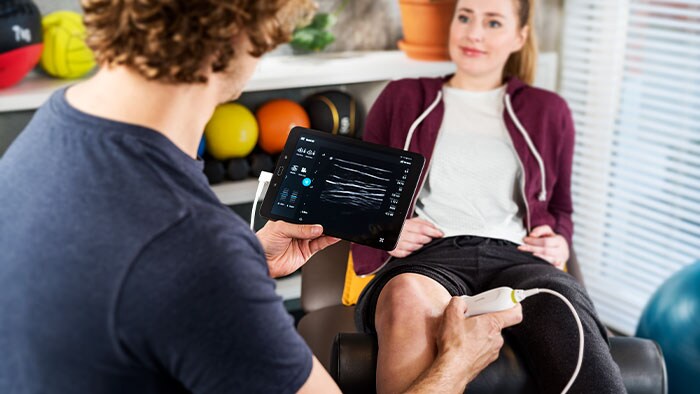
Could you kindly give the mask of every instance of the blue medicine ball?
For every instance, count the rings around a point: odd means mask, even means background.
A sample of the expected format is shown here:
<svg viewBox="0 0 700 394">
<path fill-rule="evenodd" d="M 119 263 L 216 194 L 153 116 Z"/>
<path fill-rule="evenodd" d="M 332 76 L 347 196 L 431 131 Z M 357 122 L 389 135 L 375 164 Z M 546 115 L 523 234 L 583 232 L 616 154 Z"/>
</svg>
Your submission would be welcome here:
<svg viewBox="0 0 700 394">
<path fill-rule="evenodd" d="M 667 367 L 670 394 L 695 394 L 700 393 L 700 261 L 681 270 L 668 279 L 657 291 L 652 297 L 642 314 L 636 335 L 642 337 L 653 339 L 661 346 Z"/>
<path fill-rule="evenodd" d="M 206 149 L 206 139 L 203 135 L 198 148 L 198 155 L 199 157 L 203 157 L 204 154 Z"/>
</svg>

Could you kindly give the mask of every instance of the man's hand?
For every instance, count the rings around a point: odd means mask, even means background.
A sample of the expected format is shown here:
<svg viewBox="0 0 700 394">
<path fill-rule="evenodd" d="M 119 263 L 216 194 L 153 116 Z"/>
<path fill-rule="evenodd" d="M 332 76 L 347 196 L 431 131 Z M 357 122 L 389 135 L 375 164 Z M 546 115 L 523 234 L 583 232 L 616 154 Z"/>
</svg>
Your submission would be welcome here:
<svg viewBox="0 0 700 394">
<path fill-rule="evenodd" d="M 423 219 L 417 218 L 413 218 L 405 221 L 397 246 L 394 250 L 389 253 L 392 257 L 401 258 L 406 257 L 418 250 L 428 243 L 434 238 L 440 238 L 445 235 L 433 224 Z"/>
<path fill-rule="evenodd" d="M 563 270 L 569 258 L 569 247 L 568 243 L 564 237 L 555 233 L 548 224 L 534 228 L 529 235 L 523 238 L 524 244 L 517 247 L 519 250 L 532 253 L 536 256 L 545 260 L 559 269 Z"/>
<path fill-rule="evenodd" d="M 503 328 L 517 324 L 522 321 L 522 309 L 519 304 L 512 308 L 504 311 L 465 318 L 467 307 L 465 301 L 460 297 L 453 297 L 445 310 L 442 323 L 437 337 L 438 353 L 441 357 L 451 357 L 456 365 L 461 366 L 468 382 L 472 380 L 487 366 L 497 359 L 500 350 L 504 342 L 501 332 Z"/>
<path fill-rule="evenodd" d="M 264 227 L 257 232 L 257 236 L 264 249 L 271 277 L 275 278 L 290 274 L 298 269 L 315 253 L 339 241 L 338 238 L 323 236 L 323 228 L 319 225 L 299 225 L 291 224 L 280 221 L 268 221 Z"/>
</svg>

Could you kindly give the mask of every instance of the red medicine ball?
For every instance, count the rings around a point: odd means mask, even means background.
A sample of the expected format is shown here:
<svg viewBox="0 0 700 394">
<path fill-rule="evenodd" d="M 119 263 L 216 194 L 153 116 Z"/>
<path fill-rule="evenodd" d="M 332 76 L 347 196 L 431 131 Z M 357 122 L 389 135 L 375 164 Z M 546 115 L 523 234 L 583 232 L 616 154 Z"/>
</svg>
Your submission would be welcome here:
<svg viewBox="0 0 700 394">
<path fill-rule="evenodd" d="M 0 2 L 0 88 L 8 87 L 18 82 L 38 63 L 43 49 L 41 15 L 36 5 L 30 0 L 9 0 Z"/>
</svg>

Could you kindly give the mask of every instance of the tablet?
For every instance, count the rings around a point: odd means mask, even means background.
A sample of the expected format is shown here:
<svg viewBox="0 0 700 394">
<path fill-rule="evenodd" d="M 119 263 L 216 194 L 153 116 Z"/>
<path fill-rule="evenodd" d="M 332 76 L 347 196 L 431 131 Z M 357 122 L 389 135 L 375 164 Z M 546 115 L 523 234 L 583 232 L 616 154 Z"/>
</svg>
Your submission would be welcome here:
<svg viewBox="0 0 700 394">
<path fill-rule="evenodd" d="M 414 195 L 425 161 L 424 157 L 419 154 L 296 126 L 291 131 L 275 168 L 273 176 L 261 207 L 261 215 L 269 219 L 299 224 L 323 224 L 325 234 L 383 250 L 391 250 L 395 248 Z"/>
</svg>

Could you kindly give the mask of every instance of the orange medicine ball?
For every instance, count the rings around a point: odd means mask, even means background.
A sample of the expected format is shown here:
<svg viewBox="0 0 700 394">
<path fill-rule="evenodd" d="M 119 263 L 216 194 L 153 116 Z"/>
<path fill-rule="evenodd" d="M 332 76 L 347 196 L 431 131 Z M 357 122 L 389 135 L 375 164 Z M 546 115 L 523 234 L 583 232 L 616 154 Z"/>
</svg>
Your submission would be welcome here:
<svg viewBox="0 0 700 394">
<path fill-rule="evenodd" d="M 310 127 L 309 117 L 302 106 L 295 102 L 287 99 L 276 99 L 268 102 L 263 105 L 257 110 L 256 115 L 258 121 L 260 133 L 258 142 L 260 147 L 268 154 L 279 154 L 283 149 L 290 131 L 294 126 Z"/>
</svg>

